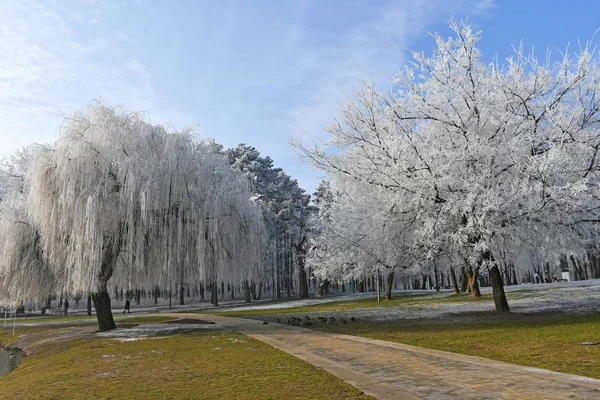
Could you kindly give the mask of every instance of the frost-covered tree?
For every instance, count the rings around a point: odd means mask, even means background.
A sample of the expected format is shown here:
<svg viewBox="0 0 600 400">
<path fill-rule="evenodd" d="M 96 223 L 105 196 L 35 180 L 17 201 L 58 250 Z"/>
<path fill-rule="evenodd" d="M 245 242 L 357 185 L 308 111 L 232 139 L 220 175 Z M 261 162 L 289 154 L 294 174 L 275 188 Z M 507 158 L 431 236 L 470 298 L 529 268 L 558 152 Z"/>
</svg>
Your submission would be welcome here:
<svg viewBox="0 0 600 400">
<path fill-rule="evenodd" d="M 51 290 L 69 294 L 91 292 L 101 331 L 115 328 L 107 286 L 110 281 L 122 287 L 153 288 L 158 285 L 164 287 L 183 281 L 204 281 L 214 289 L 219 279 L 241 282 L 249 276 L 260 261 L 260 238 L 262 222 L 250 197 L 247 181 L 239 172 L 233 170 L 213 142 L 200 142 L 191 131 L 168 132 L 161 126 L 148 124 L 137 113 L 126 113 L 97 104 L 93 104 L 65 121 L 55 145 L 41 148 L 33 154 L 27 170 L 23 199 L 17 202 L 21 212 L 2 219 L 0 275 L 9 289 L 7 301 L 37 300 Z M 29 281 L 9 272 L 19 270 L 22 276 L 42 276 L 49 281 L 30 291 L 26 290 Z"/>
<path fill-rule="evenodd" d="M 40 147 L 39 145 L 30 145 L 19 150 L 0 161 L 0 202 L 7 194 L 16 192 L 21 194 L 23 191 L 27 167 L 32 156 Z"/>
<path fill-rule="evenodd" d="M 588 45 L 575 54 L 567 54 L 558 62 L 540 62 L 533 56 L 527 56 L 520 47 L 505 66 L 484 63 L 476 45 L 480 35 L 465 25 L 450 21 L 456 36 L 446 39 L 434 34 L 437 46 L 432 56 L 414 52 L 414 61 L 394 78 L 395 90 L 391 95 L 380 93 L 368 83 L 350 99 L 328 132 L 330 136 L 329 147 L 308 148 L 301 143 L 295 143 L 305 156 L 337 182 L 346 177 L 355 181 L 367 192 L 380 187 L 389 197 L 388 204 L 395 202 L 414 215 L 419 223 L 409 239 L 412 248 L 420 249 L 423 266 L 440 251 L 451 252 L 458 256 L 471 271 L 471 284 L 476 283 L 479 271 L 488 270 L 492 279 L 496 310 L 509 311 L 496 258 L 499 239 L 514 236 L 546 242 L 545 248 L 566 249 L 573 241 L 563 239 L 575 235 L 575 225 L 597 220 L 600 136 L 599 121 L 600 72 L 597 56 Z M 330 147 L 337 147 L 339 152 L 327 152 Z"/>
<path fill-rule="evenodd" d="M 404 270 L 413 266 L 414 260 L 407 236 L 415 229 L 415 219 L 381 189 L 375 187 L 367 192 L 362 185 L 355 180 L 346 176 L 339 176 L 333 189 L 329 183 L 321 183 L 317 192 L 316 203 L 319 211 L 313 222 L 316 226 L 314 230 L 319 233 L 312 241 L 312 250 L 309 255 L 309 264 L 315 274 L 323 279 L 340 280 L 352 279 L 359 280 L 364 276 L 378 276 L 382 271 L 387 279 L 386 299 L 391 300 L 391 291 L 395 272 Z"/>
<path fill-rule="evenodd" d="M 305 258 L 310 232 L 308 221 L 313 209 L 310 204 L 310 196 L 299 186 L 297 181 L 289 176 L 280 168 L 274 167 L 273 160 L 269 157 L 262 157 L 254 147 L 243 144 L 239 144 L 236 148 L 227 151 L 230 162 L 234 168 L 242 170 L 250 179 L 256 201 L 262 205 L 265 223 L 269 235 L 269 239 L 264 256 L 265 262 L 269 259 L 274 260 L 272 273 L 273 289 L 280 296 L 280 288 L 281 275 L 285 275 L 282 267 L 285 263 L 291 270 L 292 262 L 291 251 L 295 256 L 294 260 L 298 271 L 298 289 L 300 297 L 304 298 L 308 297 L 308 279 L 305 264 Z M 285 283 L 290 295 L 292 280 L 290 270 Z"/>
</svg>

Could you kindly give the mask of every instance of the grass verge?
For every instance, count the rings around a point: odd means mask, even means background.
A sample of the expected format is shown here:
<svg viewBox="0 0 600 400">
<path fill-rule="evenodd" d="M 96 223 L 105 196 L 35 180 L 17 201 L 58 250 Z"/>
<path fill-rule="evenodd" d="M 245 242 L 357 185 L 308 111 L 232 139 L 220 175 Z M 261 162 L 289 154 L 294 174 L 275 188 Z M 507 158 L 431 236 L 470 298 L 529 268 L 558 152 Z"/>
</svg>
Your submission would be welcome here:
<svg viewBox="0 0 600 400">
<path fill-rule="evenodd" d="M 25 358 L 17 370 L 0 379 L 0 399 L 151 399 L 155 398 L 234 399 L 333 399 L 371 399 L 352 386 L 307 363 L 255 340 L 236 333 L 212 330 L 193 334 L 129 341 L 92 337 L 54 342 Z M 29 331 L 35 330 L 40 337 L 46 337 L 67 328 L 43 327 L 29 327 Z M 7 329 L 0 329 L 0 337 L 11 336 Z"/>
</svg>

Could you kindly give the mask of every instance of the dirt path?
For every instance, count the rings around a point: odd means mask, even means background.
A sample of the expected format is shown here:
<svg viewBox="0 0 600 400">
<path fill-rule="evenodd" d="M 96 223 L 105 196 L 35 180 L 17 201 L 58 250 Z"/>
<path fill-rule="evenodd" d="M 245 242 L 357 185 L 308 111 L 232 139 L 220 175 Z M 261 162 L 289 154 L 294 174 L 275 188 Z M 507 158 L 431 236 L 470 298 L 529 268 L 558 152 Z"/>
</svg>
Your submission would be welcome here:
<svg viewBox="0 0 600 400">
<path fill-rule="evenodd" d="M 204 314 L 172 314 L 180 318 L 199 318 L 210 321 L 260 340 L 288 353 L 298 357 L 350 383 L 366 393 L 380 399 L 564 399 L 568 398 L 585 399 L 600 399 L 600 380 L 536 369 L 486 359 L 383 341 L 338 334 L 324 333 L 303 328 L 274 323 L 263 325 L 261 321 Z"/>
</svg>

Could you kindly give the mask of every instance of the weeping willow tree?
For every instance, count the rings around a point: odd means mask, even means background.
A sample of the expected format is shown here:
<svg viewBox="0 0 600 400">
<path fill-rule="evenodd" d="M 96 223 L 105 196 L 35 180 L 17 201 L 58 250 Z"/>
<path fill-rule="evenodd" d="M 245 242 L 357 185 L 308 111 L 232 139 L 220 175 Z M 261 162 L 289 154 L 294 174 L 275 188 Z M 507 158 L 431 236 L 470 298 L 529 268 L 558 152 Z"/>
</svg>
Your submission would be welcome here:
<svg viewBox="0 0 600 400">
<path fill-rule="evenodd" d="M 10 204 L 12 212 L 3 212 L 0 221 L 0 271 L 5 303 L 38 300 L 50 293 L 91 293 L 100 331 L 115 329 L 110 306 L 108 283 L 119 286 L 151 289 L 157 286 L 170 287 L 176 282 L 206 282 L 215 286 L 218 279 L 242 283 L 256 270 L 260 260 L 261 221 L 251 200 L 247 180 L 231 168 L 215 143 L 199 141 L 192 131 L 170 132 L 159 126 L 147 123 L 136 113 L 123 113 L 96 103 L 65 121 L 55 145 L 41 148 L 32 156 L 28 165 L 23 193 Z M 8 210 L 9 201 L 1 206 Z"/>
</svg>

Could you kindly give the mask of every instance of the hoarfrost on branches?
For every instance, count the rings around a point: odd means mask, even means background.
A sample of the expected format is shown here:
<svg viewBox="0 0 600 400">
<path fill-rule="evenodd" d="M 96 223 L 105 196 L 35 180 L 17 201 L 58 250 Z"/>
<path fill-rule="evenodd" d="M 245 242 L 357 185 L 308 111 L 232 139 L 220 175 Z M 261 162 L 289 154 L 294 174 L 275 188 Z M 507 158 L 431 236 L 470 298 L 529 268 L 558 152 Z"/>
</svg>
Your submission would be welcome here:
<svg viewBox="0 0 600 400">
<path fill-rule="evenodd" d="M 329 262 L 330 266 L 359 266 L 364 259 L 371 265 L 396 262 L 383 261 L 386 247 L 400 250 L 406 257 L 395 259 L 407 267 L 414 265 L 429 269 L 430 261 L 440 256 L 476 271 L 487 269 L 494 272 L 502 256 L 515 258 L 527 248 L 535 248 L 548 260 L 585 249 L 587 239 L 595 235 L 592 223 L 597 223 L 600 134 L 600 69 L 597 55 L 589 44 L 574 54 L 566 53 L 558 63 L 542 62 L 518 49 L 506 65 L 484 63 L 477 45 L 481 35 L 465 24 L 450 21 L 455 36 L 447 39 L 435 34 L 436 49 L 430 58 L 423 53 L 413 53 L 414 61 L 394 78 L 395 91 L 391 95 L 379 92 L 372 83 L 365 82 L 363 90 L 356 90 L 327 131 L 330 139 L 325 145 L 309 147 L 300 141 L 293 142 L 304 157 L 327 173 L 337 194 L 333 216 L 330 221 L 322 221 L 325 232 L 319 240 L 328 244 L 331 258 L 337 253 L 359 261 L 354 263 Z M 491 277 L 496 290 L 503 288 L 498 273 Z M 506 312 L 508 305 L 500 303 L 504 293 L 499 292 L 497 308 Z M 395 231 L 402 234 L 386 232 L 387 224 L 396 224 Z M 511 251 L 500 254 L 508 246 Z"/>
<path fill-rule="evenodd" d="M 168 131 L 161 126 L 149 124 L 138 114 L 121 112 L 97 103 L 65 120 L 55 146 L 37 148 L 30 159 L 22 195 L 14 190 L 3 199 L 0 239 L 0 277 L 2 284 L 0 301 L 5 304 L 41 299 L 55 293 L 94 293 L 105 290 L 108 281 L 121 287 L 150 289 L 156 286 L 169 287 L 183 279 L 187 284 L 225 279 L 232 282 L 248 279 L 260 262 L 260 238 L 264 229 L 245 177 L 231 168 L 226 158 L 214 143 L 199 140 L 191 131 Z"/>
</svg>

